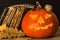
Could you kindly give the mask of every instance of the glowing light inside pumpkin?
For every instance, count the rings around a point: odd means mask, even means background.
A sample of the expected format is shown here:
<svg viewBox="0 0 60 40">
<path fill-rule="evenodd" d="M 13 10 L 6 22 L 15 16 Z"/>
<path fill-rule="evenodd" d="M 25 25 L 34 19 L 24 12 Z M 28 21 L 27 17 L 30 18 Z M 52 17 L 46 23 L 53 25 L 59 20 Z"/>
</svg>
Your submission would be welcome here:
<svg viewBox="0 0 60 40">
<path fill-rule="evenodd" d="M 50 24 L 43 26 L 41 26 L 29 25 L 29 29 L 33 29 L 39 31 L 40 29 L 43 30 L 48 29 L 48 28 L 53 26 L 53 23 L 50 23 Z"/>
<path fill-rule="evenodd" d="M 49 17 L 53 16 L 50 14 L 46 14 L 44 15 L 45 19 L 51 18 Z"/>
<path fill-rule="evenodd" d="M 36 19 L 38 15 L 36 14 L 33 15 L 33 14 L 28 15 L 31 17 L 29 18 L 32 18 L 33 20 L 37 20 Z"/>
<path fill-rule="evenodd" d="M 38 30 L 42 29 L 41 30 L 49 29 L 48 28 L 53 26 L 53 23 L 50 23 L 50 24 L 42 26 L 40 26 L 36 24 L 29 25 L 29 29 L 33 29 L 38 31 Z M 43 16 L 40 16 L 38 19 L 37 23 L 40 24 L 44 23 L 43 24 L 45 23 L 44 20 Z M 31 19 L 32 18 L 33 20 L 37 20 L 35 19 L 39 16 L 36 14 L 31 14 L 29 15 Z M 50 14 L 46 14 L 44 15 L 45 19 L 51 18 L 49 17 L 53 16 Z"/>
<path fill-rule="evenodd" d="M 42 24 L 40 23 L 44 23 L 44 20 L 42 16 L 40 18 L 39 16 L 38 23 Z"/>
</svg>

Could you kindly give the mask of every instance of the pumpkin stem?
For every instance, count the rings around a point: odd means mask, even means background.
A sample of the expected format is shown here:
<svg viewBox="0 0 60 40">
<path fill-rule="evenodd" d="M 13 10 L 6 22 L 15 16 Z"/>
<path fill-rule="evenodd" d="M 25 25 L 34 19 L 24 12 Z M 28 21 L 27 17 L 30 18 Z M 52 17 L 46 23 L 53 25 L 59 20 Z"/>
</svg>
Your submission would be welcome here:
<svg viewBox="0 0 60 40">
<path fill-rule="evenodd" d="M 40 3 L 37 1 L 36 2 L 36 9 L 40 9 L 41 7 Z"/>
<path fill-rule="evenodd" d="M 34 10 L 42 8 L 39 2 L 37 1 L 36 0 L 36 4 L 33 9 Z"/>
</svg>

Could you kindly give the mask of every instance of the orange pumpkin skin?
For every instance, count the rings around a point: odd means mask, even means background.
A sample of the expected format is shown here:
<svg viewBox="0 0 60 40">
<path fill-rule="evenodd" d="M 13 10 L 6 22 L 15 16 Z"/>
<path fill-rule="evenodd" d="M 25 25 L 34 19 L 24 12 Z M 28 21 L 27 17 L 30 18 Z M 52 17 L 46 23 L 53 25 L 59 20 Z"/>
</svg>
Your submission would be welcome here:
<svg viewBox="0 0 60 40">
<path fill-rule="evenodd" d="M 44 9 L 39 9 L 41 10 L 31 10 L 26 13 L 22 21 L 22 26 L 21 24 L 23 32 L 28 36 L 30 37 L 37 38 L 44 38 L 53 36 L 57 31 L 58 27 L 58 20 L 56 16 L 56 15 L 51 12 L 49 12 Z"/>
</svg>

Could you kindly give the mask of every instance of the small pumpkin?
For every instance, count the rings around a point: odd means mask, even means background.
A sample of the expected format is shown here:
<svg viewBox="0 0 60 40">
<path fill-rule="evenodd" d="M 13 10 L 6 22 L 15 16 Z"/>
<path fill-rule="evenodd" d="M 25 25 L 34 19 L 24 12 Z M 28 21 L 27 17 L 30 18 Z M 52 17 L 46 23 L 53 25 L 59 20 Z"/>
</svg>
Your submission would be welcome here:
<svg viewBox="0 0 60 40">
<path fill-rule="evenodd" d="M 37 38 L 41 38 L 50 37 L 54 35 L 57 31 L 58 27 L 58 20 L 56 16 L 53 12 L 45 10 L 46 9 L 38 9 L 34 10 L 31 10 L 26 13 L 22 21 L 22 29 L 25 34 L 30 37 Z"/>
</svg>

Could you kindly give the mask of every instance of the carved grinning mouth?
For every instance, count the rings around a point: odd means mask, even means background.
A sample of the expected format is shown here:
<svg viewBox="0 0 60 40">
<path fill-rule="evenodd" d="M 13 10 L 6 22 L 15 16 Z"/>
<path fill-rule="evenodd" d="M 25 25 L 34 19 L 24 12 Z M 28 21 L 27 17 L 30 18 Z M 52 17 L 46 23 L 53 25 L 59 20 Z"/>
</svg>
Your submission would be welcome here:
<svg viewBox="0 0 60 40">
<path fill-rule="evenodd" d="M 44 26 L 40 26 L 36 24 L 35 23 L 31 25 L 29 25 L 29 29 L 40 30 L 41 29 L 42 30 L 48 29 L 48 28 L 53 26 L 53 23 L 50 23 Z M 41 25 L 43 23 L 44 24 L 45 23 L 45 20 L 49 19 L 50 17 L 52 17 L 52 15 L 47 13 L 45 15 L 42 16 L 39 16 L 39 18 L 37 19 L 37 23 Z M 31 19 L 36 20 L 37 17 L 38 17 L 38 14 L 31 14 L 29 16 Z M 45 17 L 43 18 L 43 17 Z M 44 19 L 45 18 L 45 19 Z"/>
<path fill-rule="evenodd" d="M 29 25 L 29 29 L 33 29 L 39 31 L 40 30 L 44 30 L 48 29 L 48 28 L 53 26 L 53 23 L 50 23 L 50 24 L 43 26 L 33 25 Z"/>
</svg>

